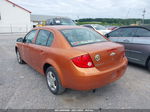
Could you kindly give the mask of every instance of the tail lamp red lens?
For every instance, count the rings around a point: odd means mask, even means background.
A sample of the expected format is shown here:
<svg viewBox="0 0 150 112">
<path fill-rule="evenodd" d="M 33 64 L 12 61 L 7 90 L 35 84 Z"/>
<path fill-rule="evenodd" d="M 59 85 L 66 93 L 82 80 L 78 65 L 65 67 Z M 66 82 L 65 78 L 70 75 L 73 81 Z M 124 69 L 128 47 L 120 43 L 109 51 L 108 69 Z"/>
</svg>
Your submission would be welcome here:
<svg viewBox="0 0 150 112">
<path fill-rule="evenodd" d="M 73 58 L 72 61 L 76 66 L 83 68 L 90 68 L 94 67 L 94 65 L 91 58 L 89 54 L 84 54 L 86 55 L 83 55 Z"/>
</svg>

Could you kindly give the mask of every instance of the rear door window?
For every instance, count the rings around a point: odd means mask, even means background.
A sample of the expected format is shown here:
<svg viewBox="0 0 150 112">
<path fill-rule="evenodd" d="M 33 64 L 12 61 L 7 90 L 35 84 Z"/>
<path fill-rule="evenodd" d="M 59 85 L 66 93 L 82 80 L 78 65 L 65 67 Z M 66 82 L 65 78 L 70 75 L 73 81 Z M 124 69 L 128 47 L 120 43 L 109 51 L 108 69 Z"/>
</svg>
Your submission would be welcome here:
<svg viewBox="0 0 150 112">
<path fill-rule="evenodd" d="M 120 36 L 123 37 L 133 37 L 135 34 L 137 30 L 137 28 L 122 28 L 121 33 L 120 31 Z"/>
<path fill-rule="evenodd" d="M 40 30 L 36 39 L 36 44 L 39 45 L 46 46 L 50 46 L 52 42 L 53 38 L 53 34 L 50 32 L 46 30 Z"/>
<path fill-rule="evenodd" d="M 109 32 L 109 37 L 133 37 L 137 30 L 137 28 L 120 28 L 116 30 L 110 33 Z"/>
<path fill-rule="evenodd" d="M 150 38 L 147 37 L 150 37 L 150 31 L 146 29 L 142 28 L 137 28 L 137 31 L 133 40 L 133 43 L 138 44 L 150 44 Z"/>
<path fill-rule="evenodd" d="M 135 37 L 150 37 L 150 31 L 146 29 L 142 28 L 137 28 L 137 33 L 136 31 Z"/>
</svg>

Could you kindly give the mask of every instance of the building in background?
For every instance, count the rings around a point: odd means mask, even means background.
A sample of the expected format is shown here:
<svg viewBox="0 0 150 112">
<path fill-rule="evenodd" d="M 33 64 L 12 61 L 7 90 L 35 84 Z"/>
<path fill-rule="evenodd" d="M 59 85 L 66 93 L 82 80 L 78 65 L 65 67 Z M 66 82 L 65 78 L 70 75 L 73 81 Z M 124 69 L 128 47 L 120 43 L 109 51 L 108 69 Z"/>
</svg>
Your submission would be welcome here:
<svg viewBox="0 0 150 112">
<path fill-rule="evenodd" d="M 0 0 L 0 33 L 6 33 L 27 32 L 31 29 L 32 25 L 31 24 L 31 16 L 30 18 L 31 13 L 30 11 L 12 2 L 8 0 Z"/>
</svg>

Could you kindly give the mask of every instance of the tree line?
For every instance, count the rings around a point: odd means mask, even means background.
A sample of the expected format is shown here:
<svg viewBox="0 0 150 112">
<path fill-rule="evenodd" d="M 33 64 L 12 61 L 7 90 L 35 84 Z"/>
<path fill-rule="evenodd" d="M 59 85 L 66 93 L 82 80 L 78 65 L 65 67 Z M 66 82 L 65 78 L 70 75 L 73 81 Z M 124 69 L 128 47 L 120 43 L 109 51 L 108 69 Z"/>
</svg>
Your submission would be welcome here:
<svg viewBox="0 0 150 112">
<path fill-rule="evenodd" d="M 109 24 L 124 25 L 139 24 L 141 24 L 143 23 L 143 20 L 141 19 L 125 19 L 111 18 L 86 18 L 77 20 L 75 20 L 79 23 L 77 24 L 92 23 L 93 22 L 101 24 Z M 150 19 L 145 19 L 144 22 L 144 24 L 150 24 Z"/>
</svg>

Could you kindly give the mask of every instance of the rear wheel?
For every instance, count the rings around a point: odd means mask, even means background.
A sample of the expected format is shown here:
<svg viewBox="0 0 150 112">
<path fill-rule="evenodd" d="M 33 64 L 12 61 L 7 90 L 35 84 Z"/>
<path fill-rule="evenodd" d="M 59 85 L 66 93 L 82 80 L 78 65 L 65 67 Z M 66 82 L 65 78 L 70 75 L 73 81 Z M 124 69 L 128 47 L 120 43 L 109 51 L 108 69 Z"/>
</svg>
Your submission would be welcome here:
<svg viewBox="0 0 150 112">
<path fill-rule="evenodd" d="M 26 63 L 22 60 L 19 50 L 16 50 L 17 60 L 19 64 L 23 64 Z"/>
<path fill-rule="evenodd" d="M 48 87 L 51 92 L 56 95 L 62 94 L 65 90 L 65 88 L 63 88 L 60 80 L 58 76 L 58 74 L 54 68 L 52 67 L 48 67 L 46 71 L 46 79 Z"/>
</svg>

